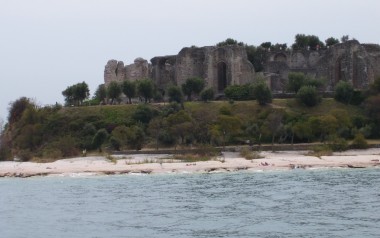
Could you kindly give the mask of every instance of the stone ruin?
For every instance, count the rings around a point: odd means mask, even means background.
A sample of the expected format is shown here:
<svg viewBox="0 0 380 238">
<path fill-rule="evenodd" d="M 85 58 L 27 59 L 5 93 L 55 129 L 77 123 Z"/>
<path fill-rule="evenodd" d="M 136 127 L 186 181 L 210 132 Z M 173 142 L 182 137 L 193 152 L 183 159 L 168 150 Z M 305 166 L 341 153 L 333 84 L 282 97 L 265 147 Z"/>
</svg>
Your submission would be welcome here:
<svg viewBox="0 0 380 238">
<path fill-rule="evenodd" d="M 133 64 L 126 65 L 121 61 L 109 60 L 104 71 L 104 80 L 107 85 L 110 81 L 136 80 L 147 78 L 152 79 L 160 90 L 165 90 L 171 85 L 182 85 L 188 78 L 197 77 L 205 79 L 207 87 L 213 88 L 217 95 L 222 95 L 225 88 L 230 85 L 240 85 L 255 82 L 256 76 L 253 65 L 248 60 L 244 47 L 233 45 L 219 47 L 213 46 L 184 48 L 176 55 L 155 57 L 151 59 L 151 63 L 141 58 L 137 58 Z M 337 44 L 325 49 L 313 50 L 285 50 L 274 52 L 267 52 L 263 74 L 273 92 L 280 93 L 286 91 L 288 72 L 302 72 L 306 74 L 326 81 L 325 91 L 332 91 L 337 82 L 341 80 L 349 82 L 357 89 L 366 89 L 375 78 L 380 76 L 380 46 L 373 44 L 360 44 L 356 39 L 343 43 Z"/>
<path fill-rule="evenodd" d="M 104 71 L 104 79 L 106 84 L 112 81 L 122 81 L 127 79 L 133 81 L 144 78 L 151 78 L 160 90 L 165 90 L 171 85 L 182 85 L 188 78 L 195 77 L 199 77 L 205 79 L 206 83 L 206 87 L 212 87 L 217 94 L 222 94 L 224 89 L 229 85 L 239 85 L 254 82 L 255 72 L 253 65 L 248 61 L 246 52 L 243 46 L 229 46 L 219 47 L 209 46 L 207 47 L 200 47 L 183 48 L 178 55 L 155 57 L 151 59 L 151 65 L 145 59 L 137 58 L 133 64 L 125 66 L 123 61 L 109 60 Z"/>
<path fill-rule="evenodd" d="M 264 65 L 264 74 L 269 80 L 272 91 L 277 92 L 282 92 L 286 89 L 285 85 L 287 84 L 288 72 L 302 72 L 306 74 L 326 81 L 326 86 L 325 91 L 332 91 L 339 80 L 343 80 L 349 82 L 355 89 L 367 89 L 369 84 L 373 82 L 375 78 L 380 76 L 380 46 L 373 44 L 361 44 L 356 40 L 351 40 L 344 43 L 336 44 L 326 49 L 314 50 L 308 50 L 268 52 L 267 59 Z"/>
</svg>

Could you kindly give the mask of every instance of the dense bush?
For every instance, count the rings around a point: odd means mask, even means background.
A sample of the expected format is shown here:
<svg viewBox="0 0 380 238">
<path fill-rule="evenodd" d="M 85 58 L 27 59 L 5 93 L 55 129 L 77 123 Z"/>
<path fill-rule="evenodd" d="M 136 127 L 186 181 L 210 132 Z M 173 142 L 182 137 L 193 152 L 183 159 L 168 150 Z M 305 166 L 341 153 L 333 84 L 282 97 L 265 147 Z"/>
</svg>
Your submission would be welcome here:
<svg viewBox="0 0 380 238">
<path fill-rule="evenodd" d="M 352 142 L 351 147 L 357 149 L 364 149 L 368 148 L 368 144 L 363 134 L 359 133 L 357 135 L 356 133 L 354 140 Z"/>
<path fill-rule="evenodd" d="M 183 101 L 183 97 L 181 89 L 177 86 L 170 86 L 168 90 L 169 102 L 173 102 L 182 103 Z"/>
<path fill-rule="evenodd" d="M 271 102 L 272 100 L 272 95 L 271 91 L 265 82 L 259 82 L 253 85 L 253 92 L 254 96 L 260 105 L 264 105 Z"/>
<path fill-rule="evenodd" d="M 348 104 L 350 103 L 352 99 L 354 94 L 354 90 L 353 86 L 349 83 L 345 81 L 339 81 L 335 87 L 335 92 L 334 96 L 335 100 L 336 100 L 343 103 Z"/>
<path fill-rule="evenodd" d="M 206 102 L 214 99 L 214 90 L 211 88 L 209 88 L 201 92 L 200 96 L 201 96 L 202 101 Z"/>
<path fill-rule="evenodd" d="M 311 86 L 302 86 L 298 91 L 296 95 L 298 101 L 307 106 L 310 107 L 316 106 L 321 100 L 321 98 L 318 93 L 315 87 Z"/>
<path fill-rule="evenodd" d="M 254 99 L 252 87 L 251 85 L 231 85 L 227 87 L 226 87 L 224 91 L 226 98 L 234 100 L 250 100 Z"/>
<path fill-rule="evenodd" d="M 365 107 L 368 111 L 368 117 L 357 107 L 350 105 L 343 105 L 330 99 L 324 99 L 322 105 L 312 109 L 301 106 L 292 99 L 288 100 L 274 100 L 273 104 L 265 107 L 258 106 L 256 102 L 236 102 L 232 104 L 223 101 L 206 103 L 187 102 L 183 108 L 179 103 L 161 104 L 120 105 L 106 106 L 57 108 L 53 107 L 47 107 L 39 108 L 32 106 L 19 111 L 13 119 L 13 123 L 6 125 L 1 141 L 5 146 L 0 147 L 0 155 L 2 159 L 10 159 L 14 156 L 21 156 L 25 159 L 40 157 L 53 159 L 65 157 L 76 156 L 85 148 L 89 151 L 104 148 L 110 148 L 114 150 L 139 149 L 146 146 L 151 147 L 186 145 L 217 145 L 221 146 L 242 143 L 247 140 L 257 143 L 283 142 L 329 142 L 332 137 L 351 139 L 359 132 L 376 139 L 379 129 L 378 123 L 379 113 L 377 96 L 373 96 L 366 101 Z M 334 144 L 336 149 L 340 150 L 344 149 L 344 143 L 336 140 Z M 339 106 L 345 109 L 333 109 Z"/>
</svg>

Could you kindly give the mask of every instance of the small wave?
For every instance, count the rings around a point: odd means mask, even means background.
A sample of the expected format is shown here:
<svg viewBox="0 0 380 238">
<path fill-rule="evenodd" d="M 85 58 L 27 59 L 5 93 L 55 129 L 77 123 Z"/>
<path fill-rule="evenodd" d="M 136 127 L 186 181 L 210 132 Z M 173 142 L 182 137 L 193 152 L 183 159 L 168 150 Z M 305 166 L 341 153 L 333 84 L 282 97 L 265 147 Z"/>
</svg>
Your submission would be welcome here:
<svg viewBox="0 0 380 238">
<path fill-rule="evenodd" d="M 91 172 L 82 172 L 80 173 L 69 173 L 53 174 L 46 175 L 49 177 L 70 177 L 74 178 L 83 177 L 90 177 L 99 175 L 99 174 Z"/>
</svg>

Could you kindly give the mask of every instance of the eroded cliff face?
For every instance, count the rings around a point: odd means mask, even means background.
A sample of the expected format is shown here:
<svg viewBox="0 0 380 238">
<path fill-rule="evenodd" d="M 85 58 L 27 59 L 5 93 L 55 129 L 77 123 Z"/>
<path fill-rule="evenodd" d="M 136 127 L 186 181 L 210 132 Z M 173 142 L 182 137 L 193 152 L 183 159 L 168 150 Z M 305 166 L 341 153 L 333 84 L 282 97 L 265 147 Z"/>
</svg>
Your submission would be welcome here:
<svg viewBox="0 0 380 238">
<path fill-rule="evenodd" d="M 270 84 L 273 91 L 277 92 L 284 91 L 289 72 L 302 72 L 308 75 L 326 80 L 327 84 L 325 90 L 329 92 L 333 90 L 338 81 L 343 80 L 349 82 L 357 89 L 366 89 L 375 78 L 380 76 L 380 47 L 377 45 L 370 45 L 360 44 L 357 40 L 352 40 L 347 42 L 334 45 L 327 49 L 323 49 L 315 51 L 306 50 L 298 51 L 291 51 L 271 52 L 266 63 L 264 65 L 265 74 L 270 78 Z"/>
</svg>

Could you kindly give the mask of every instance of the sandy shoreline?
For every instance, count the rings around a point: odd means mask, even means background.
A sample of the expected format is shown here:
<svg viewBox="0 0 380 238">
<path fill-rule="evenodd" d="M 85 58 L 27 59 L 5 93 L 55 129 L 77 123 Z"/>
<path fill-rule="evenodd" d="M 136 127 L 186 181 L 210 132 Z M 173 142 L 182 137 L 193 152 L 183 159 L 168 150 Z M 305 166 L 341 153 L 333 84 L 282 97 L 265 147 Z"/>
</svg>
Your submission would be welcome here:
<svg viewBox="0 0 380 238">
<path fill-rule="evenodd" d="M 261 152 L 262 159 L 248 160 L 240 157 L 238 153 L 225 152 L 223 155 L 211 161 L 206 161 L 193 163 L 179 162 L 167 159 L 169 155 L 142 155 L 114 156 L 118 159 L 114 161 L 107 160 L 105 157 L 82 157 L 60 160 L 50 163 L 14 162 L 0 162 L 0 177 L 24 177 L 54 175 L 65 175 L 69 176 L 73 174 L 92 174 L 96 175 L 105 174 L 155 174 L 159 173 L 163 174 L 176 173 L 204 173 L 246 170 L 251 171 L 288 170 L 298 168 L 306 169 L 317 168 L 359 168 L 380 167 L 380 149 L 357 150 L 351 150 L 343 152 L 335 153 L 331 156 L 322 156 L 321 158 L 305 155 L 308 152 L 302 151 L 289 151 L 267 152 Z"/>
</svg>

